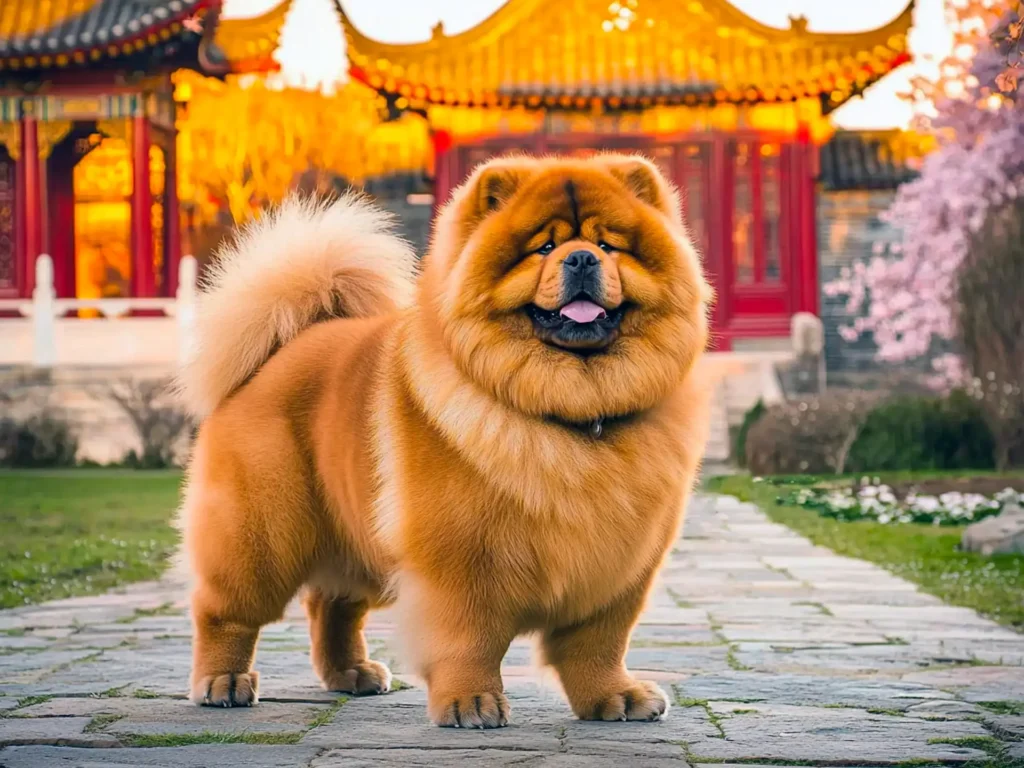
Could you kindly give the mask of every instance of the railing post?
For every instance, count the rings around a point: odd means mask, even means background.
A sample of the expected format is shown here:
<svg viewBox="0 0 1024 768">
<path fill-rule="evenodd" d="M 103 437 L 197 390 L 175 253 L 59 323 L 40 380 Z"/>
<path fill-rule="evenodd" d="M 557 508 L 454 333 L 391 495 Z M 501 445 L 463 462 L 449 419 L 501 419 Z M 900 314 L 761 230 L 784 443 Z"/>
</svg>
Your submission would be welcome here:
<svg viewBox="0 0 1024 768">
<path fill-rule="evenodd" d="M 35 260 L 35 286 L 33 292 L 33 301 L 32 312 L 34 335 L 33 362 L 36 367 L 52 367 L 56 361 L 55 327 L 57 310 L 56 305 L 56 295 L 54 287 L 54 275 L 52 258 L 47 254 L 40 254 Z"/>
<path fill-rule="evenodd" d="M 826 378 L 825 337 L 823 324 L 820 318 L 809 312 L 796 312 L 791 319 L 791 338 L 794 351 L 797 357 L 798 375 L 803 379 L 813 380 L 810 388 L 820 394 L 824 392 L 826 387 Z"/>
<path fill-rule="evenodd" d="M 178 326 L 179 346 L 179 363 L 188 359 L 194 340 L 196 307 L 198 294 L 198 265 L 196 259 L 189 254 L 181 258 L 178 267 L 178 285 L 176 293 L 176 301 L 175 314 Z"/>
</svg>

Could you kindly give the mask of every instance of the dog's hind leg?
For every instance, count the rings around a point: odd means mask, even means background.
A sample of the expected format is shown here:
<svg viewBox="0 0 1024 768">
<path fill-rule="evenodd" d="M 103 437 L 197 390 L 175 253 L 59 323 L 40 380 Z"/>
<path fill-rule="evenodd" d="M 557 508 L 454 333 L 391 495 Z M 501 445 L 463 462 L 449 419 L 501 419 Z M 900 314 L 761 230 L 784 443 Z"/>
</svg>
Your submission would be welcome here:
<svg viewBox="0 0 1024 768">
<path fill-rule="evenodd" d="M 260 628 L 264 624 L 254 616 L 245 616 L 231 610 L 216 610 L 217 599 L 211 591 L 200 587 L 193 596 L 194 633 L 193 664 L 190 698 L 194 703 L 211 706 L 250 706 L 258 702 L 258 672 L 251 669 Z"/>
<path fill-rule="evenodd" d="M 327 596 L 321 590 L 310 588 L 303 599 L 309 621 L 312 664 L 325 689 L 359 695 L 387 693 L 390 689 L 392 675 L 386 666 L 369 658 L 363 630 L 369 606 L 367 602 Z"/>
<path fill-rule="evenodd" d="M 289 601 L 296 593 L 306 574 L 309 555 L 302 545 L 284 545 L 285 536 L 269 534 L 262 519 L 242 513 L 240 507 L 245 501 L 219 487 L 218 492 L 190 491 L 191 502 L 200 505 L 193 510 L 187 537 L 195 571 L 196 583 L 192 596 L 193 640 L 193 664 L 189 697 L 194 703 L 212 706 L 251 706 L 257 702 L 258 675 L 252 668 L 259 631 L 265 625 L 280 619 Z M 279 511 L 262 509 L 268 517 L 280 519 Z M 260 503 L 260 497 L 255 497 L 249 503 Z"/>
</svg>

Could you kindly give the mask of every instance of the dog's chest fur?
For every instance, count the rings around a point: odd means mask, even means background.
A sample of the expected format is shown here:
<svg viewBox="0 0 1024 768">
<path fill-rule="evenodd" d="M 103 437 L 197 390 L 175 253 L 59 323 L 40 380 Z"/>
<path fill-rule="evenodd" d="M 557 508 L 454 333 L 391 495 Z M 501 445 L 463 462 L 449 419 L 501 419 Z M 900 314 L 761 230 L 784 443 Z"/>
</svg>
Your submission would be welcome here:
<svg viewBox="0 0 1024 768">
<path fill-rule="evenodd" d="M 678 526 L 685 489 L 691 481 L 696 461 L 670 407 L 628 425 L 612 428 L 600 438 L 489 408 L 474 392 L 451 392 L 440 409 L 426 419 L 418 402 L 398 385 L 388 385 L 378 401 L 376 422 L 378 482 L 375 516 L 378 534 L 395 556 L 396 565 L 457 588 L 473 586 L 486 599 L 509 602 L 525 623 L 544 622 L 547 615 L 587 615 L 655 569 Z"/>
</svg>

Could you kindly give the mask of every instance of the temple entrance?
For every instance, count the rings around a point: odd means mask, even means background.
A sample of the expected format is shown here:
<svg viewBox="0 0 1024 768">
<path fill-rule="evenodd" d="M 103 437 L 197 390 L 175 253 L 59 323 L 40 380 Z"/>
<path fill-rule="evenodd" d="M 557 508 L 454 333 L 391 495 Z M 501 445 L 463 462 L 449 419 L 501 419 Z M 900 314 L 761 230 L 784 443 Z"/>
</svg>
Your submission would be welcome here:
<svg viewBox="0 0 1024 768">
<path fill-rule="evenodd" d="M 806 142 L 759 133 L 690 134 L 671 138 L 624 135 L 505 135 L 454 146 L 438 158 L 435 195 L 439 205 L 479 162 L 500 154 L 527 151 L 538 155 L 549 154 L 588 155 L 600 151 L 640 152 L 653 160 L 681 191 L 684 213 L 693 239 L 704 256 L 705 269 L 719 297 L 712 316 L 717 349 L 731 349 L 736 340 L 761 337 L 788 337 L 792 314 L 801 311 L 817 312 L 817 267 L 815 239 L 812 146 Z"/>
<path fill-rule="evenodd" d="M 123 164 L 121 158 L 127 156 L 127 149 L 119 139 L 104 139 L 95 152 L 84 158 L 75 169 L 75 237 L 76 293 L 79 298 L 110 298 L 130 295 L 131 254 L 129 237 L 131 216 L 130 189 L 130 167 Z M 97 194 L 100 184 L 109 185 L 112 194 L 105 195 Z"/>
<path fill-rule="evenodd" d="M 79 298 L 108 298 L 129 296 L 131 265 L 130 230 L 131 210 L 131 158 L 129 148 L 124 138 L 108 136 L 94 130 L 79 140 L 80 154 L 72 175 L 74 216 L 73 261 L 75 272 L 75 295 Z"/>
</svg>

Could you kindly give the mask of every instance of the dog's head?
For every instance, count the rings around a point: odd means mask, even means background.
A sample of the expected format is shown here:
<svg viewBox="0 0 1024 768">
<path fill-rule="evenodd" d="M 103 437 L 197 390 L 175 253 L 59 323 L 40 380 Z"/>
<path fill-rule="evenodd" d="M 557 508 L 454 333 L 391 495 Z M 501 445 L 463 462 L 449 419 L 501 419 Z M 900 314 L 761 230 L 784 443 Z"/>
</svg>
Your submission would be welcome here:
<svg viewBox="0 0 1024 768">
<path fill-rule="evenodd" d="M 589 159 L 501 158 L 479 166 L 440 215 L 421 287 L 420 309 L 434 316 L 447 350 L 460 370 L 482 388 L 521 412 L 580 423 L 604 416 L 627 415 L 653 406 L 680 383 L 707 342 L 706 308 L 712 294 L 680 217 L 677 194 L 652 163 L 639 157 L 604 155 Z"/>
</svg>

